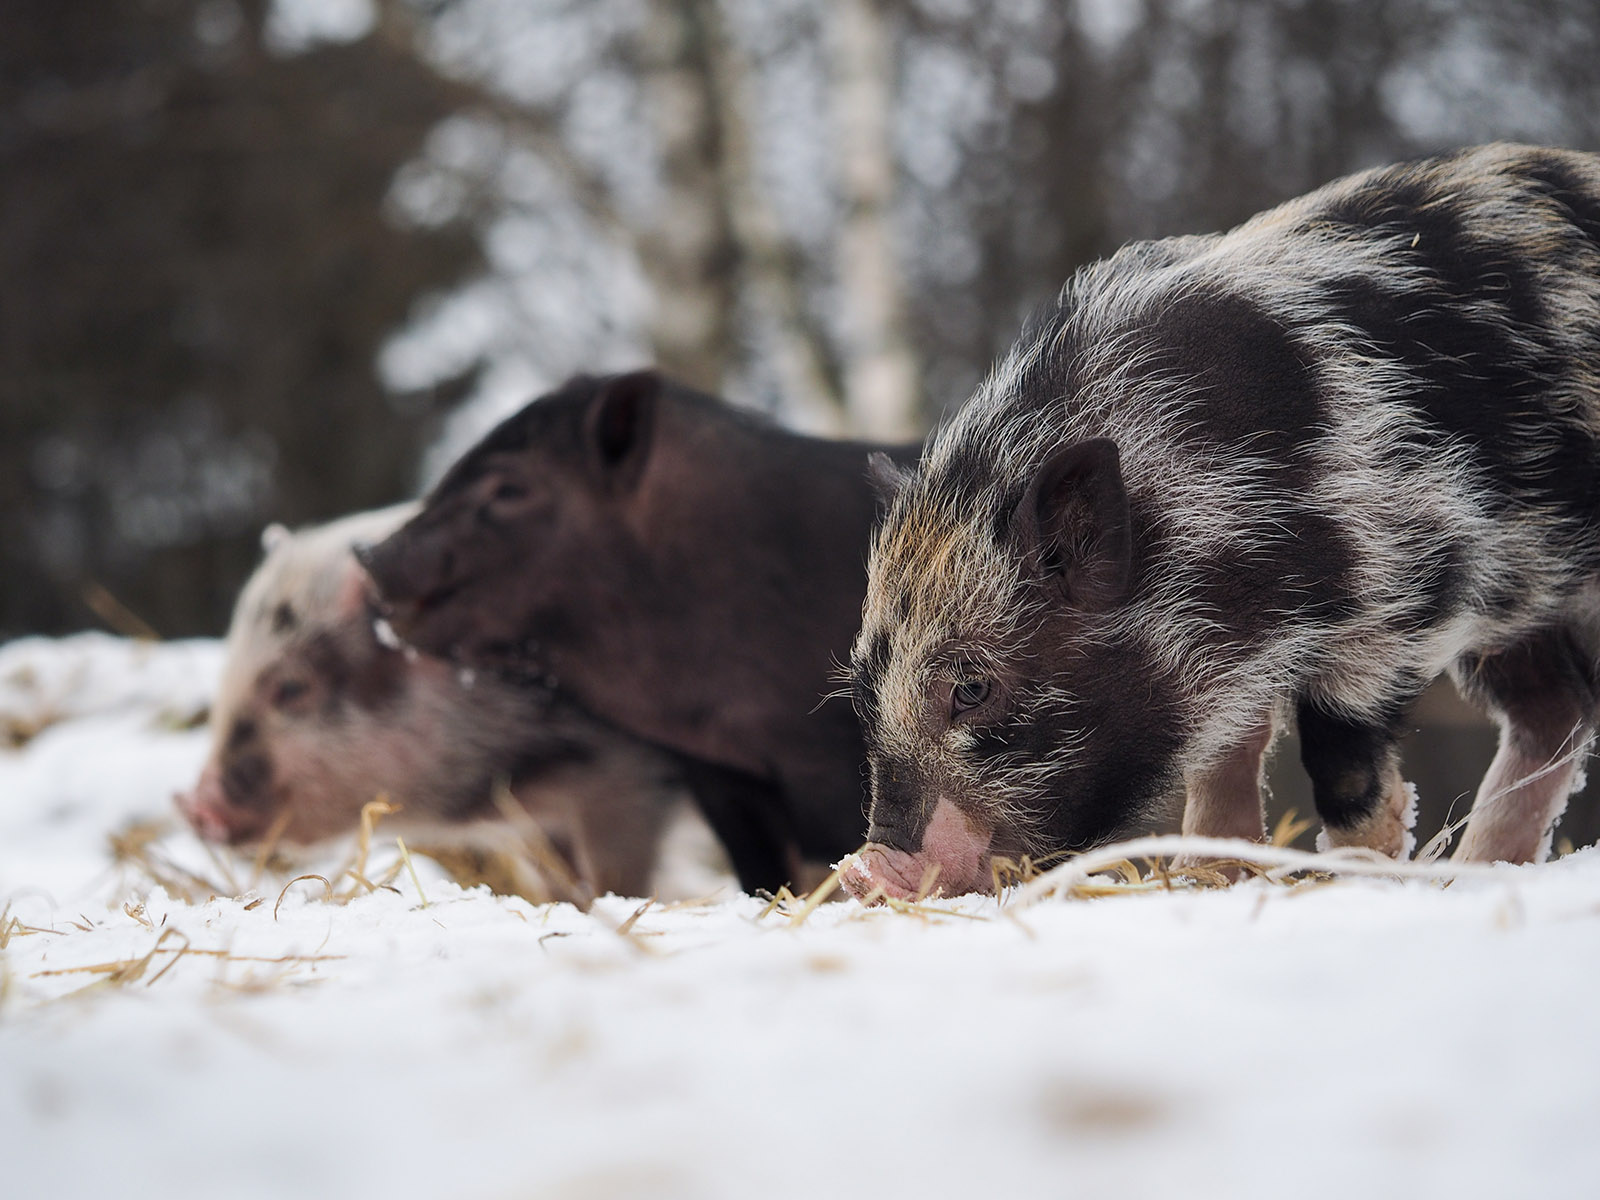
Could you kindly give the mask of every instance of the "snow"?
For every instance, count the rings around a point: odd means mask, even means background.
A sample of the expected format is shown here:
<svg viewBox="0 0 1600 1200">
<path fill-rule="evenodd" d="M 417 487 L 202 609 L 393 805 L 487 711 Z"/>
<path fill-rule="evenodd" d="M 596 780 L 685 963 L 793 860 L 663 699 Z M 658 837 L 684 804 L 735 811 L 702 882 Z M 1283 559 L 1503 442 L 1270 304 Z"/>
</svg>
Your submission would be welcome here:
<svg viewBox="0 0 1600 1200">
<path fill-rule="evenodd" d="M 192 726 L 221 661 L 214 643 L 147 646 L 91 637 L 0 646 L 0 726 L 25 743 L 0 757 L 0 1081 L 0 1175 L 10 1196 L 748 1197 L 821 1194 L 1453 1196 L 1572 1195 L 1593 1186 L 1592 1124 L 1600 1111 L 1600 1027 L 1591 1016 L 1600 975 L 1600 854 L 1590 849 L 1540 868 L 1501 868 L 1450 884 L 1363 879 L 1295 889 L 1268 885 L 999 906 L 991 898 L 929 903 L 921 914 L 825 903 L 799 923 L 744 895 L 667 908 L 611 896 L 587 914 L 459 888 L 423 858 L 386 889 L 330 904 L 320 881 L 251 880 L 248 861 L 225 863 L 246 890 L 186 903 L 108 853 L 108 836 L 132 820 L 169 820 L 171 792 L 194 781 L 206 735 Z M 175 823 L 156 845 L 171 860 L 213 879 L 220 867 Z M 375 845 L 368 876 L 380 875 L 397 850 Z M 86 968 L 127 962 L 120 980 Z M 343 848 L 305 869 L 336 870 Z"/>
</svg>

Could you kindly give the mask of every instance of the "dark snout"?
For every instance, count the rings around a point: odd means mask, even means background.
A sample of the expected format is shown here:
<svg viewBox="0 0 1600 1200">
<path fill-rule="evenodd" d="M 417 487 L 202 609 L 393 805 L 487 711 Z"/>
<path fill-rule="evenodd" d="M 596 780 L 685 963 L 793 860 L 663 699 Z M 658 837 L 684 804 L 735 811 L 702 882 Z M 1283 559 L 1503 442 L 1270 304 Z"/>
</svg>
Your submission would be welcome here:
<svg viewBox="0 0 1600 1200">
<path fill-rule="evenodd" d="M 377 544 L 359 543 L 353 547 L 354 556 L 368 577 L 377 609 L 400 637 L 408 641 L 417 640 L 427 610 L 447 597 L 453 587 L 456 564 L 454 551 L 440 539 L 410 536 L 406 527 Z"/>
<path fill-rule="evenodd" d="M 235 845 L 258 841 L 277 815 L 271 794 L 269 766 L 265 758 L 255 756 L 251 760 L 253 772 L 240 773 L 234 763 L 225 767 L 215 761 L 207 765 L 195 787 L 174 797 L 175 805 L 200 837 L 213 843 Z"/>
<path fill-rule="evenodd" d="M 993 830 L 977 824 L 947 797 L 933 790 L 911 764 L 873 760 L 869 845 L 841 876 L 843 887 L 862 901 L 881 897 L 913 899 L 933 890 L 948 895 L 990 890 L 993 879 L 989 864 Z"/>
<path fill-rule="evenodd" d="M 353 548 L 354 556 L 367 574 L 381 603 L 395 605 L 418 599 L 427 594 L 439 573 L 437 565 L 418 562 L 419 556 L 412 552 L 406 544 L 392 537 L 379 543 L 357 543 Z"/>
<path fill-rule="evenodd" d="M 481 554 L 450 520 L 426 513 L 379 543 L 354 547 L 355 557 L 370 579 L 376 611 L 399 641 L 424 655 L 494 669 L 506 669 L 507 647 L 520 640 L 506 635 L 506 626 L 514 619 L 505 598 L 486 587 Z"/>
<path fill-rule="evenodd" d="M 873 820 L 868 829 L 867 838 L 869 842 L 881 845 L 910 854 L 915 853 L 921 847 L 921 831 L 912 832 L 902 824 L 888 824 Z"/>
<path fill-rule="evenodd" d="M 915 765 L 875 758 L 869 759 L 871 783 L 868 840 L 910 854 L 916 853 L 921 847 L 928 806 L 925 802 L 923 781 Z"/>
</svg>

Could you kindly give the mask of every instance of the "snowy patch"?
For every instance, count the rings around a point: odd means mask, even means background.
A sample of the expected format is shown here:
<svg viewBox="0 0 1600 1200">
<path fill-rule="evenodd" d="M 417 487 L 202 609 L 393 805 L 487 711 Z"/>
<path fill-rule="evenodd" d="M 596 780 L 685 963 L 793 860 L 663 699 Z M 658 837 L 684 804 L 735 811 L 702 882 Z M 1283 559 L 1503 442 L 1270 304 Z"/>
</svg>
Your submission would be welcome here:
<svg viewBox="0 0 1600 1200">
<path fill-rule="evenodd" d="M 8 1195 L 64 1197 L 230 1195 L 750 1197 L 772 1193 L 997 1194 L 1043 1188 L 1049 1194 L 1297 1195 L 1581 1195 L 1593 1173 L 1589 1126 L 1600 1107 L 1600 1032 L 1590 1012 L 1600 977 L 1600 853 L 1590 849 L 1543 868 L 1485 867 L 1453 883 L 1372 878 L 1294 888 L 1252 882 L 1227 890 L 1139 890 L 1096 900 L 1045 898 L 1027 907 L 973 897 L 889 909 L 828 902 L 808 912 L 734 894 L 673 906 L 606 897 L 588 913 L 460 888 L 421 855 L 374 891 L 338 874 L 347 845 L 285 873 L 211 855 L 170 817 L 170 793 L 194 782 L 206 734 L 168 716 L 202 711 L 220 656 L 209 642 L 150 647 L 94 638 L 0 646 L 0 713 L 40 730 L 0 756 L 0 1109 Z M 108 838 L 131 822 L 167 824 L 145 847 L 183 888 L 113 859 Z M 404 864 L 380 825 L 364 875 L 376 883 Z"/>
<path fill-rule="evenodd" d="M 391 650 L 398 650 L 403 649 L 404 644 L 388 620 L 383 618 L 376 618 L 373 623 L 373 633 L 379 644 Z"/>
</svg>

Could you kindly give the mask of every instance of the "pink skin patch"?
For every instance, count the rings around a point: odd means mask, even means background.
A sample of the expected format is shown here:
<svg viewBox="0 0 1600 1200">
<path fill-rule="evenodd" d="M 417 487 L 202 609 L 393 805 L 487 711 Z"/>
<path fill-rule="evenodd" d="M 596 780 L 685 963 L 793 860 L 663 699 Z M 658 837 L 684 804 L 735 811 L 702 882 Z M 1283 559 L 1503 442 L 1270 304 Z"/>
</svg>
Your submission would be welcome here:
<svg viewBox="0 0 1600 1200">
<path fill-rule="evenodd" d="M 977 891 L 988 892 L 992 887 L 988 853 L 993 831 L 980 830 L 951 802 L 941 797 L 924 832 L 921 849 L 913 854 L 874 843 L 862 852 L 841 878 L 842 885 L 856 898 L 864 901 L 876 888 L 892 899 L 915 899 L 923 886 L 930 865 L 937 864 L 940 870 L 929 892 L 951 896 Z"/>
<path fill-rule="evenodd" d="M 220 777 L 215 767 L 208 765 L 194 788 L 187 792 L 178 793 L 174 798 L 177 808 L 201 837 L 209 842 L 226 843 L 231 839 L 231 828 L 226 818 L 227 804 L 221 788 Z"/>
</svg>

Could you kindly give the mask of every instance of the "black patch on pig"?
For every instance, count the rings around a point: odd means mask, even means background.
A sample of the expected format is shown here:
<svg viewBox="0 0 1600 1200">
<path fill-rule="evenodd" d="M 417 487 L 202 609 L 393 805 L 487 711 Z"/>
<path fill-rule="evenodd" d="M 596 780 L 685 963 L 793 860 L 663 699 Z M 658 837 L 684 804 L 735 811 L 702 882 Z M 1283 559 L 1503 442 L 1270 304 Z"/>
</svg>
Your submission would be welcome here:
<svg viewBox="0 0 1600 1200">
<path fill-rule="evenodd" d="M 1600 196 L 1582 176 L 1572 170 L 1567 162 L 1555 156 L 1534 151 L 1526 157 L 1520 169 L 1523 175 L 1538 184 L 1543 192 L 1563 208 L 1568 219 L 1591 242 L 1600 245 Z"/>
<path fill-rule="evenodd" d="M 304 642 L 302 650 L 308 668 L 322 683 L 326 690 L 326 708 L 332 712 L 345 702 L 375 714 L 400 700 L 405 691 L 407 680 L 406 662 L 402 653 L 376 646 L 355 655 L 348 653 L 337 634 L 323 631 L 315 634 Z"/>
<path fill-rule="evenodd" d="M 1059 850 L 1083 850 L 1123 835 L 1176 785 L 1172 775 L 1185 734 L 1177 687 L 1140 648 L 1103 646 L 1089 662 L 1073 672 L 1074 688 L 1085 700 L 1047 723 L 1058 739 L 1062 731 L 1080 727 L 1091 732 L 1089 743 L 1043 788 L 1050 847 Z M 1034 752 L 1044 754 L 1049 748 L 1041 744 Z"/>
<path fill-rule="evenodd" d="M 1544 629 L 1497 654 L 1467 656 L 1452 673 L 1463 695 L 1493 712 L 1509 717 L 1519 730 L 1544 732 L 1553 744 L 1551 752 L 1566 744 L 1576 728 L 1586 729 L 1600 707 L 1600 684 L 1594 663 L 1566 629 Z"/>
<path fill-rule="evenodd" d="M 517 758 L 512 765 L 512 777 L 519 782 L 532 781 L 566 767 L 593 763 L 596 758 L 595 746 L 569 738 L 544 740 Z"/>
<path fill-rule="evenodd" d="M 1302 762 L 1311 780 L 1315 808 L 1326 825 L 1347 830 L 1375 814 L 1383 798 L 1384 766 L 1394 758 L 1407 709 L 1424 686 L 1420 684 L 1401 701 L 1394 702 L 1376 721 L 1362 721 L 1331 712 L 1306 697 L 1296 704 Z"/>
<path fill-rule="evenodd" d="M 258 740 L 259 731 L 256 722 L 250 718 L 241 717 L 235 720 L 230 727 L 226 743 L 227 750 L 234 752 L 242 751 Z"/>
<path fill-rule="evenodd" d="M 1565 352 L 1550 343 L 1544 328 L 1553 318 L 1535 261 L 1468 212 L 1432 174 L 1396 172 L 1389 187 L 1369 187 L 1331 207 L 1325 215 L 1357 240 L 1379 232 L 1399 237 L 1424 278 L 1420 288 L 1380 276 L 1353 275 L 1337 282 L 1329 292 L 1330 317 L 1360 329 L 1373 349 L 1406 365 L 1416 380 L 1406 398 L 1426 423 L 1407 451 L 1423 461 L 1452 446 L 1465 446 L 1484 469 L 1479 475 L 1500 515 L 1520 506 L 1554 510 L 1577 522 L 1589 522 L 1600 498 L 1600 448 L 1581 424 L 1555 415 L 1564 406 L 1552 403 L 1549 393 L 1569 380 Z M 1538 421 L 1507 420 L 1517 411 L 1545 415 Z M 1576 220 L 1594 216 L 1571 208 Z"/>
<path fill-rule="evenodd" d="M 1180 436 L 1194 444 L 1265 459 L 1276 468 L 1276 484 L 1291 491 L 1301 489 L 1308 480 L 1308 449 L 1325 432 L 1328 418 L 1312 362 L 1289 333 L 1246 296 L 1214 284 L 1186 289 L 1163 306 L 1149 329 L 1151 368 L 1172 375 L 1183 420 Z"/>
<path fill-rule="evenodd" d="M 222 785 L 224 793 L 231 804 L 244 809 L 257 809 L 266 807 L 271 801 L 272 764 L 268 755 L 261 751 L 251 751 L 227 757 L 222 770 Z"/>
<path fill-rule="evenodd" d="M 1413 609 L 1399 620 L 1398 626 L 1409 632 L 1421 633 L 1446 621 L 1466 604 L 1465 583 L 1467 549 L 1462 540 L 1441 531 L 1426 540 L 1426 550 L 1416 559 L 1411 582 L 1415 599 Z"/>
</svg>

